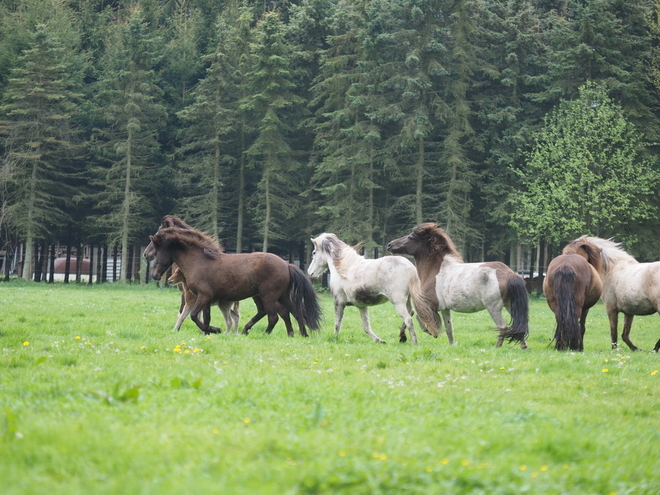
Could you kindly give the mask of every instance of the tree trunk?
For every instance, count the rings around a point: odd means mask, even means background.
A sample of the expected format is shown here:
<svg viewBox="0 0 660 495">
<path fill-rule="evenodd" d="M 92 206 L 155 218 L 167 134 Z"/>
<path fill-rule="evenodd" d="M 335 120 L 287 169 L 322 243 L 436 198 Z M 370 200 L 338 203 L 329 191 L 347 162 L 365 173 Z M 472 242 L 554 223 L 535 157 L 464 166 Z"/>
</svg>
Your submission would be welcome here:
<svg viewBox="0 0 660 495">
<path fill-rule="evenodd" d="M 126 173 L 125 180 L 124 201 L 123 218 L 121 248 L 121 256 L 122 262 L 120 275 L 120 279 L 122 282 L 126 282 L 128 265 L 127 261 L 129 256 L 129 229 L 130 207 L 131 179 L 133 129 L 129 125 L 128 133 L 126 157 Z"/>
</svg>

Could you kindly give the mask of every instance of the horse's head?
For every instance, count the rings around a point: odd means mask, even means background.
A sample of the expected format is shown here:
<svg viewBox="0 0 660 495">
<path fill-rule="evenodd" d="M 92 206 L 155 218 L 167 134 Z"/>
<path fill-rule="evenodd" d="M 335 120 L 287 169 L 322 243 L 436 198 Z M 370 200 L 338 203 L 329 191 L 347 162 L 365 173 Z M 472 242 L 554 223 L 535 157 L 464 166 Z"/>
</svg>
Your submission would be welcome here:
<svg viewBox="0 0 660 495">
<path fill-rule="evenodd" d="M 168 283 L 172 285 L 177 285 L 185 282 L 186 281 L 184 276 L 183 273 L 179 267 L 176 267 L 173 271 L 172 275 L 168 278 Z"/>
<path fill-rule="evenodd" d="M 308 274 L 314 278 L 321 276 L 328 267 L 328 261 L 330 250 L 328 242 L 328 234 L 325 233 L 315 238 L 310 239 L 313 245 L 312 259 L 308 269 Z"/>
<path fill-rule="evenodd" d="M 446 255 L 451 255 L 461 260 L 460 254 L 454 245 L 450 237 L 437 224 L 428 222 L 421 224 L 415 227 L 409 235 L 394 240 L 389 243 L 387 247 L 388 251 L 394 254 L 408 254 L 416 258 L 421 258 L 431 256 L 443 258 Z"/>
<path fill-rule="evenodd" d="M 603 266 L 603 249 L 597 245 L 589 241 L 589 237 L 583 236 L 568 244 L 563 250 L 561 254 L 566 254 L 575 253 L 585 258 L 589 264 L 590 264 L 595 268 L 597 272 L 601 273 Z"/>
<path fill-rule="evenodd" d="M 144 258 L 148 261 L 152 261 L 154 258 L 156 249 L 154 243 L 153 245 L 153 241 L 151 241 L 147 247 L 145 249 L 143 253 Z"/>
<path fill-rule="evenodd" d="M 151 257 L 149 260 L 153 262 L 151 273 L 152 278 L 158 281 L 174 262 L 174 260 L 170 251 L 165 243 L 163 238 L 159 235 L 162 231 L 150 237 L 151 242 L 147 249 L 149 249 Z M 147 257 L 147 250 L 145 250 L 145 257 Z"/>
</svg>

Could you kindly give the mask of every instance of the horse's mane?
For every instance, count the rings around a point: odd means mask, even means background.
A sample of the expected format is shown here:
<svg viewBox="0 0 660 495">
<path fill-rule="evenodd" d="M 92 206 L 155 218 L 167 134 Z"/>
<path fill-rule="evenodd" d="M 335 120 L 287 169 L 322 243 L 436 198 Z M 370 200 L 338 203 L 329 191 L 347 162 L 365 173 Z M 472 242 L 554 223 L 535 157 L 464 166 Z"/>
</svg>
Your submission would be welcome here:
<svg viewBox="0 0 660 495">
<path fill-rule="evenodd" d="M 363 258 L 357 251 L 361 244 L 352 247 L 342 241 L 333 233 L 325 233 L 318 236 L 321 240 L 319 248 L 330 257 L 339 274 L 343 277 L 345 277 L 347 273 L 347 268 L 351 263 L 353 261 Z"/>
<path fill-rule="evenodd" d="M 156 234 L 152 236 L 152 241 L 156 244 L 166 247 L 176 246 L 186 248 L 192 247 L 202 249 L 206 255 L 215 258 L 225 251 L 220 244 L 204 233 L 196 229 L 192 228 L 187 229 L 175 227 L 160 228 Z"/>
<path fill-rule="evenodd" d="M 426 239 L 426 247 L 427 255 L 431 257 L 439 257 L 443 258 L 449 256 L 454 257 L 458 262 L 463 262 L 462 257 L 451 239 L 443 229 L 439 227 L 437 223 L 428 222 L 417 226 L 412 230 L 412 235 Z"/>
<path fill-rule="evenodd" d="M 166 215 L 161 219 L 161 224 L 159 230 L 164 228 L 175 227 L 185 229 L 196 230 L 180 218 L 173 215 Z"/>
<path fill-rule="evenodd" d="M 564 250 L 565 251 L 570 248 L 576 251 L 581 250 L 587 254 L 589 263 L 593 265 L 599 273 L 606 273 L 616 264 L 620 262 L 630 262 L 637 263 L 634 257 L 629 254 L 621 247 L 621 243 L 617 243 L 611 239 L 606 239 L 594 237 L 583 236 L 571 242 Z"/>
</svg>

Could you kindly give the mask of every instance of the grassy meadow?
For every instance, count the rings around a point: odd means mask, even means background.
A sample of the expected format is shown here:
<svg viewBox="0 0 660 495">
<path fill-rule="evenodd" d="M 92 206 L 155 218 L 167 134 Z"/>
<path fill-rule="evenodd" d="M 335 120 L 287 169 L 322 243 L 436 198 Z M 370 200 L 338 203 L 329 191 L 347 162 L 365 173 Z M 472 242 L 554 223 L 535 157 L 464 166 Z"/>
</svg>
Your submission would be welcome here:
<svg viewBox="0 0 660 495">
<path fill-rule="evenodd" d="M 419 345 L 397 343 L 399 320 L 390 304 L 371 308 L 372 329 L 389 344 L 376 346 L 362 330 L 357 309 L 348 307 L 339 339 L 332 336 L 333 308 L 330 294 L 320 294 L 325 314 L 324 329 L 308 339 L 287 337 L 281 321 L 271 335 L 264 335 L 265 319 L 248 335 L 202 335 L 189 319 L 177 334 L 172 332 L 179 304 L 179 290 L 145 286 L 91 286 L 9 283 L 0 283 L 0 477 L 2 494 L 470 494 L 657 494 L 660 486 L 660 356 L 649 351 L 660 337 L 658 316 L 636 317 L 631 338 L 644 352 L 632 353 L 625 346 L 611 351 L 604 305 L 598 304 L 589 315 L 584 353 L 557 352 L 548 347 L 555 321 L 545 301 L 532 297 L 530 349 L 525 352 L 512 343 L 496 350 L 494 326 L 487 313 L 453 314 L 457 345 L 449 347 L 445 335 L 435 339 L 418 331 Z M 253 315 L 253 303 L 241 302 L 242 325 Z M 225 326 L 218 309 L 213 309 L 213 321 Z"/>
</svg>

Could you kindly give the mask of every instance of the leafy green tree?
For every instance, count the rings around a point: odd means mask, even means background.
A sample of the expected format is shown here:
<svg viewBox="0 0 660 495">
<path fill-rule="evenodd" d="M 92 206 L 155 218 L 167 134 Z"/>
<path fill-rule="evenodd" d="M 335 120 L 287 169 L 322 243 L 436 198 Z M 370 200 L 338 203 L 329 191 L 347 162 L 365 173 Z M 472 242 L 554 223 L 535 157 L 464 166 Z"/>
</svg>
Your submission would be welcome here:
<svg viewBox="0 0 660 495">
<path fill-rule="evenodd" d="M 656 215 L 658 204 L 655 196 L 660 179 L 655 160 L 645 152 L 640 132 L 625 117 L 620 106 L 610 99 L 604 86 L 588 83 L 580 88 L 580 98 L 570 101 L 562 101 L 557 109 L 546 118 L 544 127 L 536 136 L 536 143 L 526 166 L 518 171 L 525 188 L 519 192 L 512 215 L 512 224 L 524 239 L 545 238 L 557 244 L 580 235 L 615 236 L 633 243 L 636 239 L 636 226 Z"/>
<path fill-rule="evenodd" d="M 26 244 L 26 251 L 23 276 L 28 281 L 33 273 L 33 245 L 38 240 L 42 240 L 59 226 L 67 222 L 74 189 L 72 179 L 77 172 L 75 166 L 81 152 L 76 120 L 79 114 L 81 76 L 75 69 L 74 57 L 63 47 L 52 27 L 41 23 L 32 34 L 30 46 L 18 58 L 17 65 L 11 72 L 3 103 L 0 107 L 5 154 L 0 171 L 0 179 L 4 194 L 3 222 L 13 226 Z"/>
<path fill-rule="evenodd" d="M 97 195 L 98 223 L 107 233 L 108 245 L 121 245 L 122 261 L 120 279 L 125 282 L 131 243 L 141 240 L 149 230 L 153 230 L 154 216 L 153 199 L 159 186 L 154 176 L 162 162 L 159 143 L 157 137 L 166 116 L 166 110 L 160 102 L 161 91 L 155 69 L 161 39 L 152 35 L 147 24 L 143 22 L 140 8 L 128 11 L 128 18 L 117 23 L 102 63 L 103 71 L 98 85 L 99 125 L 96 131 L 96 143 L 98 152 L 105 160 L 100 166 L 93 169 L 94 184 L 99 190 Z"/>
</svg>

